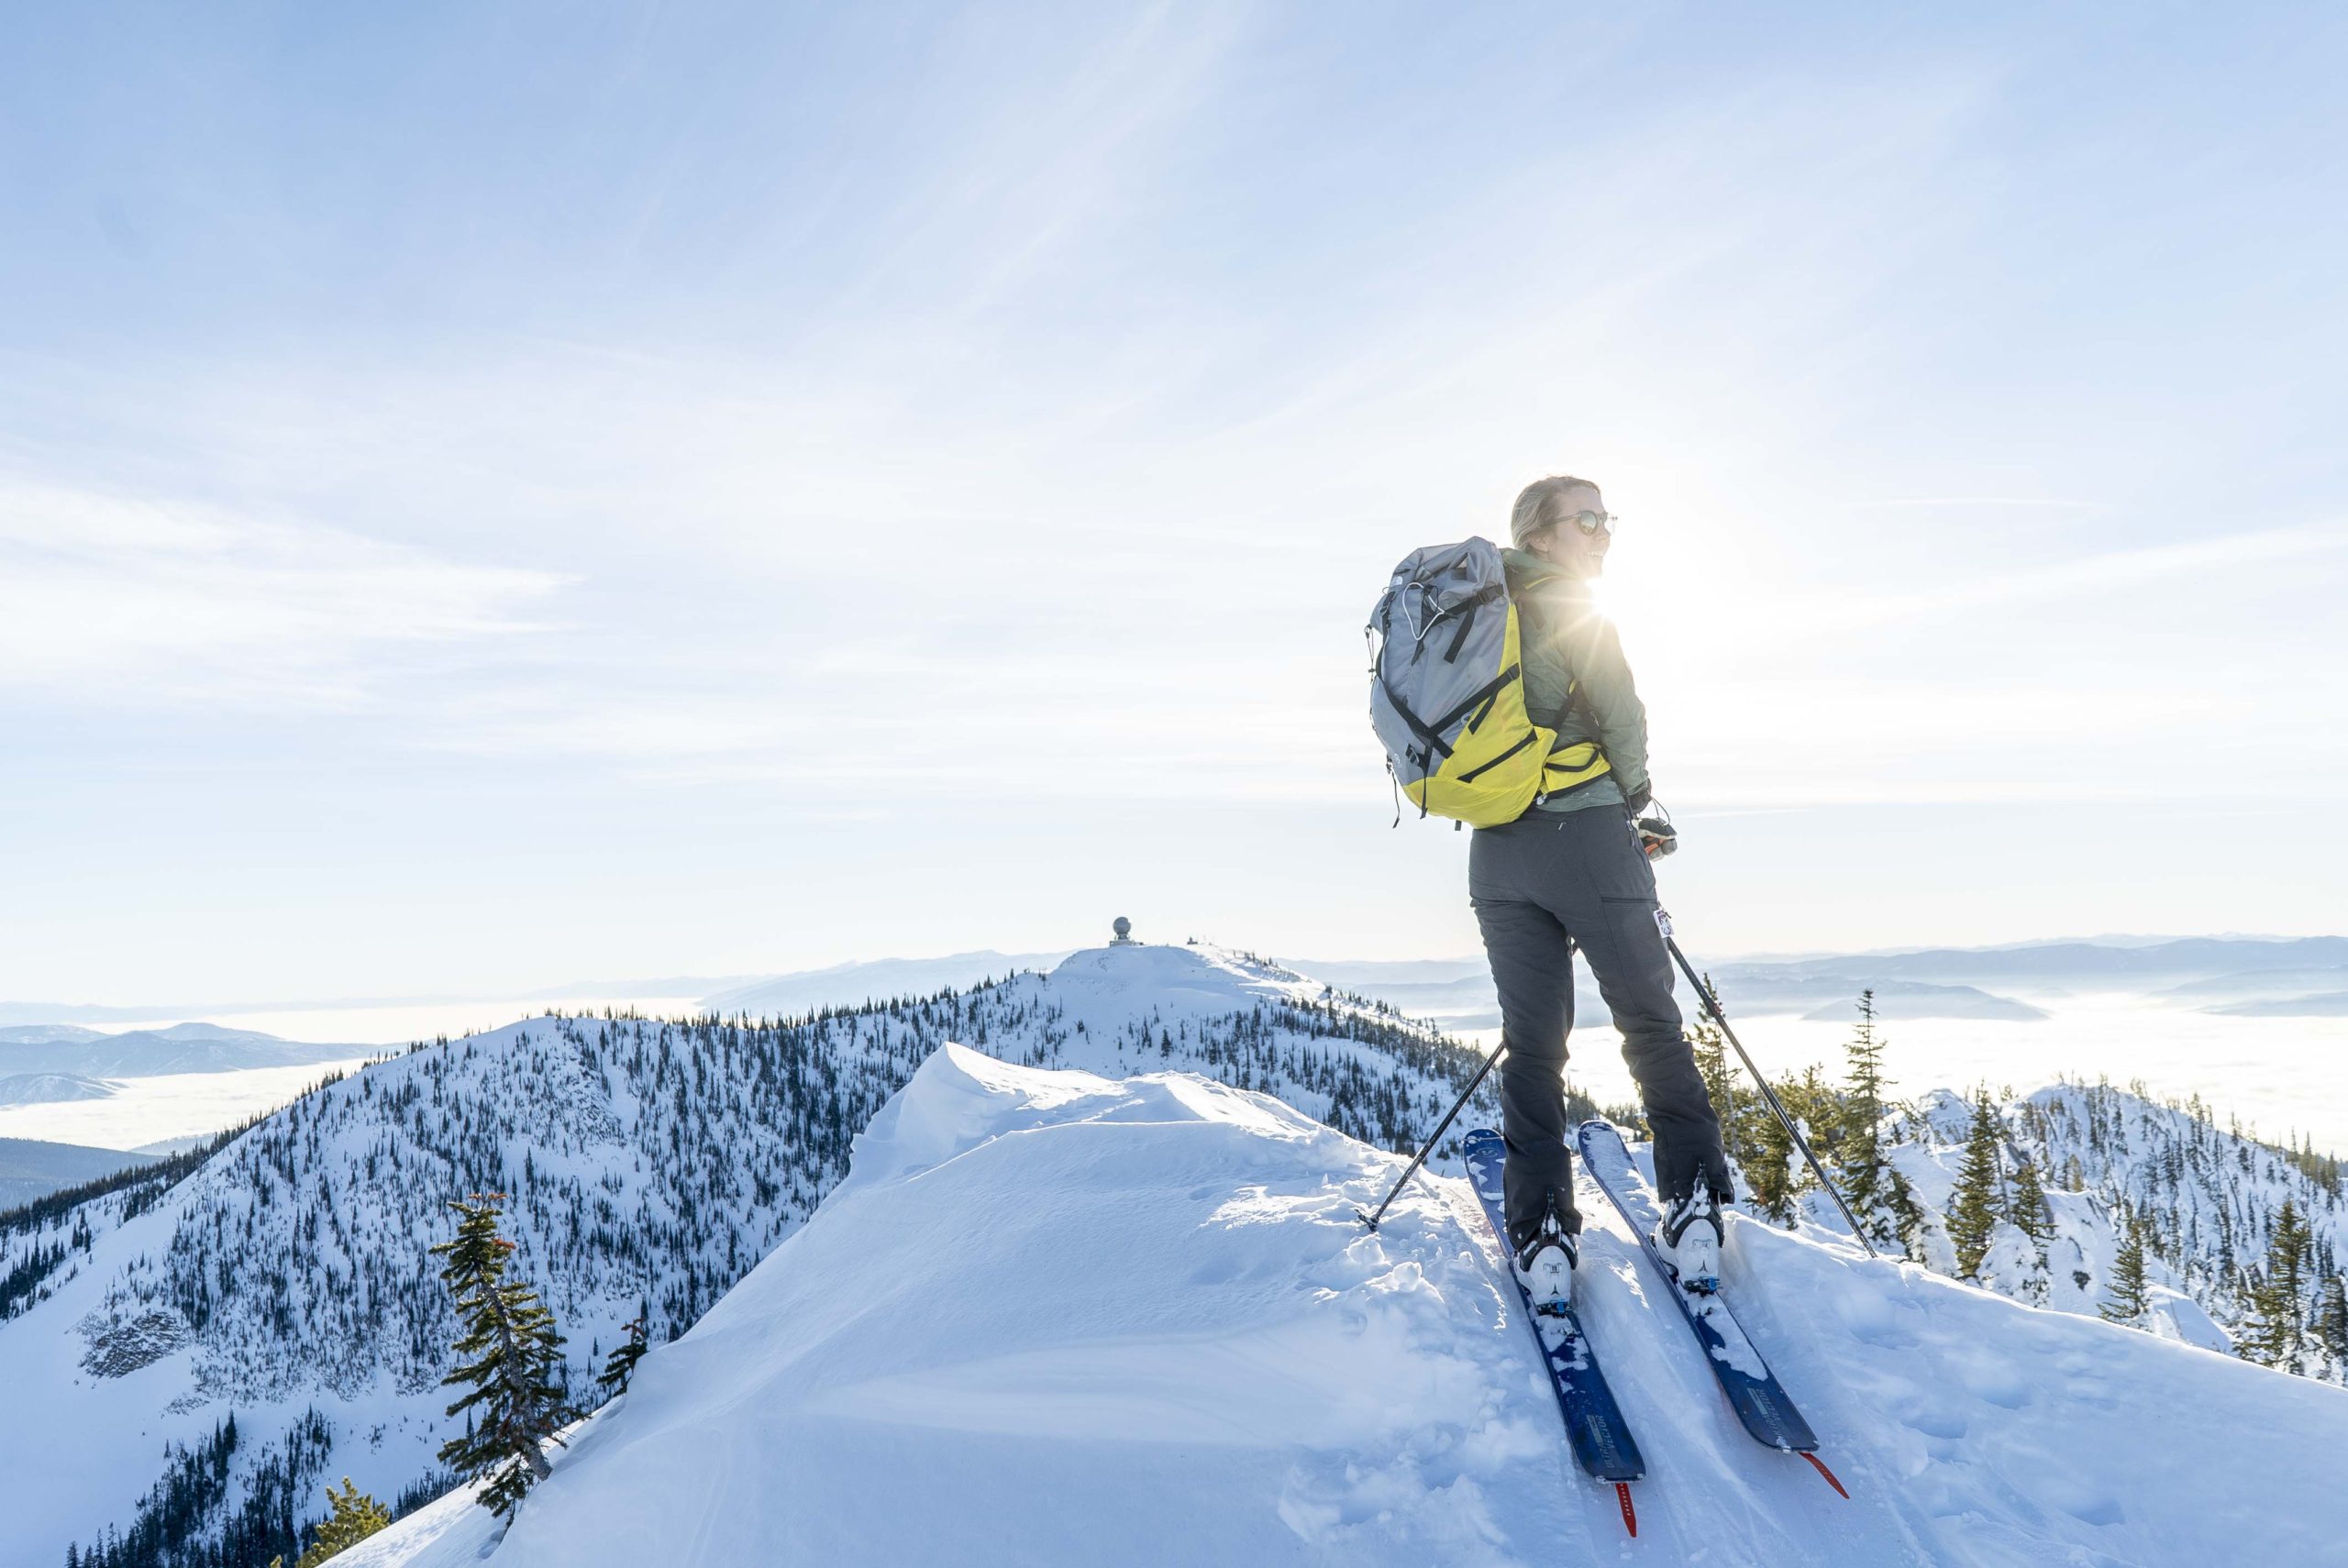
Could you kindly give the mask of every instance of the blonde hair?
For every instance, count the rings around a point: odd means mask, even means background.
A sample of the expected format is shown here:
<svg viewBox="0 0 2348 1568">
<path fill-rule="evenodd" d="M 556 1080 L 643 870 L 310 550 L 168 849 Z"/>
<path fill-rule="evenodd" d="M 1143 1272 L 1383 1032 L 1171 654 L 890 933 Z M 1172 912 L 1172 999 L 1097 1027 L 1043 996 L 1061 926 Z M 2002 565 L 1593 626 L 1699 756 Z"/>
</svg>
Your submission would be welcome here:
<svg viewBox="0 0 2348 1568">
<path fill-rule="evenodd" d="M 1534 481 L 1520 493 L 1513 506 L 1510 524 L 1512 542 L 1518 549 L 1527 548 L 1529 542 L 1556 525 L 1567 513 L 1564 498 L 1578 487 L 1595 491 L 1598 487 L 1591 481 L 1569 476 L 1552 476 Z"/>
</svg>

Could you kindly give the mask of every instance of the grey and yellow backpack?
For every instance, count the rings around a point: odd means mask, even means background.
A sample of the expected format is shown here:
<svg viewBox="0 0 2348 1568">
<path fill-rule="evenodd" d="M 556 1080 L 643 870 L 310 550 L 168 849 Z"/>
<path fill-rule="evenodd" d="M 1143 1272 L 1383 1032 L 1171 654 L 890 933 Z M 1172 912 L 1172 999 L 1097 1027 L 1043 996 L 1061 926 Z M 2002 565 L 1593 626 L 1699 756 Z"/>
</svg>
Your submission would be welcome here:
<svg viewBox="0 0 2348 1568">
<path fill-rule="evenodd" d="M 1560 713 L 1545 727 L 1528 712 L 1522 676 L 1520 613 L 1509 593 L 1500 549 L 1480 536 L 1461 543 L 1421 548 L 1401 560 L 1374 608 L 1367 629 L 1373 657 L 1370 705 L 1373 726 L 1387 753 L 1389 768 L 1400 789 L 1423 812 L 1482 828 L 1513 821 L 1551 791 L 1589 781 L 1609 770 L 1602 751 L 1585 742 L 1553 752 Z"/>
</svg>

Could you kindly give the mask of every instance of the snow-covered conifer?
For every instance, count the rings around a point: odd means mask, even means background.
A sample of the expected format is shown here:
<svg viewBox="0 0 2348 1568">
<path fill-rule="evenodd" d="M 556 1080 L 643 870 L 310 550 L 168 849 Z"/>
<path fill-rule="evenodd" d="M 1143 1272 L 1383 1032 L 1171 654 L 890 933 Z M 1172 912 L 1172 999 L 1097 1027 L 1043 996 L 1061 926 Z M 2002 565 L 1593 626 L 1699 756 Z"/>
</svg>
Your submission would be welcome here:
<svg viewBox="0 0 2348 1568">
<path fill-rule="evenodd" d="M 645 1318 L 640 1314 L 623 1327 L 626 1338 L 610 1354 L 597 1382 L 614 1397 L 626 1394 L 637 1364 L 647 1351 Z"/>
<path fill-rule="evenodd" d="M 1744 1145 L 1752 1152 L 1746 1172 L 1755 1210 L 1778 1224 L 1791 1226 L 1794 1216 L 1791 1163 L 1795 1153 L 1789 1132 L 1757 1094 L 1747 1103 L 1743 1115 Z M 1779 1085 L 1781 1099 L 1789 1085 Z"/>
<path fill-rule="evenodd" d="M 2336 1372 L 2348 1369 L 2348 1278 L 2334 1273 L 2324 1279 L 2311 1326 L 2312 1336 L 2332 1362 Z"/>
<path fill-rule="evenodd" d="M 2121 1241 L 2105 1300 L 2099 1307 L 2099 1315 L 2110 1322 L 2140 1326 L 2149 1304 L 2143 1226 L 2123 1209 L 2118 1219 Z"/>
<path fill-rule="evenodd" d="M 1886 1109 L 1883 1098 L 1887 1081 L 1882 1069 L 1883 1042 L 1877 1030 L 1872 988 L 1863 990 L 1857 1003 L 1861 1019 L 1845 1048 L 1846 1081 L 1843 1100 L 1843 1124 L 1839 1153 L 1846 1198 L 1876 1242 L 1905 1244 L 1900 1217 L 1889 1201 L 1895 1176 L 1884 1158 L 1880 1128 Z M 1908 1195 L 1908 1207 L 1913 1208 L 1912 1193 Z"/>
<path fill-rule="evenodd" d="M 1988 1093 L 1986 1088 L 1977 1090 L 1966 1151 L 1948 1212 L 1948 1230 L 1960 1277 L 1976 1278 L 1997 1224 L 2000 1185 L 1999 1127 Z"/>
<path fill-rule="evenodd" d="M 1912 1262 L 1926 1262 L 1924 1242 L 1927 1231 L 1927 1216 L 1923 1206 L 1917 1198 L 1912 1185 L 1896 1166 L 1887 1165 L 1888 1190 L 1885 1206 L 1889 1211 L 1893 1232 L 1904 1255 Z"/>
<path fill-rule="evenodd" d="M 471 1390 L 446 1408 L 449 1417 L 480 1408 L 480 1419 L 466 1435 L 443 1444 L 437 1458 L 467 1479 L 494 1476 L 479 1501 L 497 1514 L 509 1515 L 532 1485 L 552 1474 L 542 1449 L 569 1413 L 556 1374 L 562 1340 L 548 1311 L 529 1285 L 506 1282 L 505 1271 L 514 1244 L 498 1233 L 503 1193 L 477 1193 L 450 1204 L 462 1217 L 457 1236 L 430 1249 L 449 1260 L 440 1275 L 454 1297 L 465 1330 L 454 1347 L 460 1364 L 443 1379 L 444 1386 L 470 1385 Z"/>
<path fill-rule="evenodd" d="M 1732 1161 L 1741 1165 L 1746 1155 L 1739 1118 L 1739 1095 L 1734 1068 L 1728 1060 L 1722 1032 L 1708 1018 L 1700 1018 L 1689 1030 L 1696 1063 L 1722 1129 L 1725 1150 Z M 1705 983 L 1710 989 L 1709 975 Z"/>
<path fill-rule="evenodd" d="M 2275 1220 L 2263 1269 L 2249 1293 L 2254 1318 L 2239 1345 L 2244 1357 L 2293 1373 L 2305 1371 L 2305 1275 L 2310 1235 L 2294 1200 L 2287 1198 Z"/>
<path fill-rule="evenodd" d="M 2034 1243 L 2042 1265 L 2046 1260 L 2046 1245 L 2055 1233 L 2054 1220 L 2033 1162 L 2025 1156 L 2017 1160 L 2014 1179 L 2009 1194 L 2008 1220 Z"/>
</svg>

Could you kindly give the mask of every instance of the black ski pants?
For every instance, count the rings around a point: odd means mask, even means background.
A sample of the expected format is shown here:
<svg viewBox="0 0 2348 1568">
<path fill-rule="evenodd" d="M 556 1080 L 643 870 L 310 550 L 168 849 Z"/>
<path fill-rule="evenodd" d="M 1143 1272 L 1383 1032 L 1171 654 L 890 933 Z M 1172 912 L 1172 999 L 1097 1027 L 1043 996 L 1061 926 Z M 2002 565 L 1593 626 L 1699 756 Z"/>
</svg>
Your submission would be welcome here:
<svg viewBox="0 0 2348 1568">
<path fill-rule="evenodd" d="M 1578 1230 L 1562 1083 L 1574 1008 L 1572 945 L 1584 952 L 1617 1029 L 1652 1132 L 1658 1185 L 1666 1198 L 1684 1198 L 1701 1176 L 1724 1198 L 1731 1190 L 1720 1127 L 1673 998 L 1673 966 L 1658 924 L 1656 880 L 1626 812 L 1612 804 L 1559 812 L 1530 812 L 1514 823 L 1475 832 L 1469 859 L 1470 893 L 1497 988 L 1507 1050 L 1501 1069 L 1506 1211 L 1513 1239 L 1525 1240 L 1553 1190 L 1571 1229 Z"/>
</svg>

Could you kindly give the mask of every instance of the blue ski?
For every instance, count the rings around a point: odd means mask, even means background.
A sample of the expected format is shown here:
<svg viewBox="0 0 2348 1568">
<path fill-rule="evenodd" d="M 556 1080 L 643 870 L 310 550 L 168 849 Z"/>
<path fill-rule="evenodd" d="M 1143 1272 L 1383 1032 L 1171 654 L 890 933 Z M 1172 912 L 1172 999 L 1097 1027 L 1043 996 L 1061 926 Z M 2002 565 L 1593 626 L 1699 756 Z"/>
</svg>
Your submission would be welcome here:
<svg viewBox="0 0 2348 1568">
<path fill-rule="evenodd" d="M 1638 1170 L 1618 1130 L 1609 1122 L 1592 1120 L 1580 1126 L 1578 1141 L 1587 1170 L 1626 1220 L 1706 1353 L 1706 1361 L 1748 1433 L 1763 1445 L 1801 1454 L 1845 1497 L 1849 1494 L 1814 1453 L 1819 1445 L 1814 1433 L 1737 1320 L 1723 1293 L 1682 1288 L 1677 1272 L 1656 1249 L 1653 1239 L 1660 1216 L 1651 1187 Z"/>
<path fill-rule="evenodd" d="M 1581 1467 L 1594 1478 L 1613 1483 L 1626 1528 L 1635 1538 L 1636 1519 L 1627 1483 L 1644 1476 L 1644 1463 L 1634 1437 L 1601 1372 L 1580 1321 L 1570 1308 L 1536 1310 L 1512 1267 L 1508 1271 L 1542 1353 L 1574 1453 Z M 1470 1132 L 1465 1141 L 1465 1161 L 1472 1185 L 1506 1260 L 1511 1254 L 1504 1216 L 1502 1176 L 1505 1145 L 1498 1132 L 1481 1129 Z"/>
</svg>

